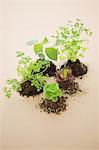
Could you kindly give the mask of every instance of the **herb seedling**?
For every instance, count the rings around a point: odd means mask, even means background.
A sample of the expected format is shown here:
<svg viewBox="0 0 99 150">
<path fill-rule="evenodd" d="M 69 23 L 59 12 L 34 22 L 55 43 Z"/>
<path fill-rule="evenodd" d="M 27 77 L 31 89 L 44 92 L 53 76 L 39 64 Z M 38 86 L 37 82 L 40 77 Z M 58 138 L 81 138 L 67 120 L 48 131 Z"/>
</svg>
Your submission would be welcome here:
<svg viewBox="0 0 99 150">
<path fill-rule="evenodd" d="M 38 60 L 34 62 L 29 56 L 25 56 L 25 54 L 21 55 L 20 56 L 21 52 L 19 50 L 17 53 L 18 55 L 16 56 L 21 58 L 20 59 L 18 63 L 17 72 L 20 77 L 21 75 L 22 81 L 30 80 L 33 79 L 33 75 L 36 74 L 38 74 L 39 72 L 39 74 L 44 72 L 49 66 L 50 68 L 50 62 L 47 60 Z"/>
<path fill-rule="evenodd" d="M 73 23 L 70 21 L 67 23 L 65 27 L 63 26 L 59 27 L 57 31 L 56 32 L 56 36 L 53 36 L 56 40 L 55 46 L 59 49 L 59 58 L 62 59 L 66 59 L 70 60 L 74 62 L 80 57 L 84 57 L 84 52 L 88 50 L 88 48 L 84 45 L 89 41 L 86 39 L 82 37 L 85 36 L 91 36 L 92 32 L 87 28 L 86 27 L 81 21 L 80 19 L 77 19 L 75 23 Z"/>
<path fill-rule="evenodd" d="M 41 89 L 42 91 L 42 89 L 45 85 L 47 77 L 48 76 L 44 76 L 41 74 L 38 74 L 34 75 L 32 80 L 31 81 L 31 85 L 36 87 L 38 93 Z"/>
<path fill-rule="evenodd" d="M 60 88 L 59 87 L 58 83 L 52 83 L 45 85 L 44 90 L 44 94 L 47 99 L 53 102 L 57 102 L 59 97 L 63 96 L 62 95 L 62 92 Z"/>
<path fill-rule="evenodd" d="M 30 57 L 25 55 L 24 52 L 20 51 L 17 51 L 17 57 L 21 58 L 20 59 L 18 63 L 17 72 L 17 73 L 21 78 L 21 82 L 24 82 L 28 80 L 31 81 L 31 86 L 34 86 L 37 90 L 38 93 L 44 86 L 46 82 L 47 76 L 48 75 L 43 75 L 43 72 L 46 71 L 47 68 L 50 67 L 50 62 L 47 60 L 38 60 L 34 62 Z M 7 84 L 10 86 L 5 86 L 4 88 L 4 92 L 5 92 L 7 97 L 10 98 L 12 93 L 12 92 L 16 91 L 20 91 L 22 90 L 20 82 L 16 79 L 11 79 L 13 80 L 7 80 Z"/>
<path fill-rule="evenodd" d="M 27 80 L 31 81 L 31 86 L 35 86 L 38 92 L 44 87 L 46 80 L 47 76 L 44 76 L 43 74 L 44 70 L 45 72 L 47 68 L 50 67 L 50 62 L 47 60 L 38 60 L 34 62 L 30 57 L 26 56 L 23 54 L 23 55 L 20 56 L 20 55 L 18 55 L 18 57 L 21 57 L 20 62 L 19 60 L 17 71 L 19 76 L 20 75 L 22 77 L 22 81 L 27 81 Z M 17 53 L 21 54 L 20 53 L 20 52 Z"/>
<path fill-rule="evenodd" d="M 13 80 L 8 80 L 6 81 L 7 85 L 7 87 L 6 85 L 3 89 L 7 97 L 10 98 L 12 94 L 12 92 L 17 91 L 21 91 L 22 90 L 21 87 L 20 82 L 16 79 L 11 79 Z"/>
</svg>

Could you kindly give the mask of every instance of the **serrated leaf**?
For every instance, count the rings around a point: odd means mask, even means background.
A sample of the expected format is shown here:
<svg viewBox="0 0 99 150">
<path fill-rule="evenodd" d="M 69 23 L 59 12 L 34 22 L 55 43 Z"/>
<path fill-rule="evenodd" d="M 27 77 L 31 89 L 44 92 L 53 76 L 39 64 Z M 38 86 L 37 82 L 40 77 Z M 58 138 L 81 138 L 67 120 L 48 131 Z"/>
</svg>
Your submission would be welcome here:
<svg viewBox="0 0 99 150">
<path fill-rule="evenodd" d="M 47 56 L 52 60 L 58 61 L 57 60 L 58 50 L 52 47 L 48 47 L 50 48 L 46 48 L 45 51 Z"/>
<path fill-rule="evenodd" d="M 43 47 L 41 43 L 38 43 L 34 45 L 34 50 L 36 54 L 37 54 L 43 51 Z"/>
<path fill-rule="evenodd" d="M 17 51 L 16 54 L 17 57 L 22 57 L 24 54 L 25 53 L 21 51 Z"/>
<path fill-rule="evenodd" d="M 6 92 L 6 95 L 9 99 L 11 96 L 11 90 L 9 90 Z"/>
</svg>

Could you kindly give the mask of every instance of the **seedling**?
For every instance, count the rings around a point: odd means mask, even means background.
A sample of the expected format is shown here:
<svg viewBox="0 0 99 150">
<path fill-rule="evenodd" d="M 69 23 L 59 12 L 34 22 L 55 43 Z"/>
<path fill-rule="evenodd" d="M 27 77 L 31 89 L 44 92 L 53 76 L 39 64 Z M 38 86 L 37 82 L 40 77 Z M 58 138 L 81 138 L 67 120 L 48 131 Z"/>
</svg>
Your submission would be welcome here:
<svg viewBox="0 0 99 150">
<path fill-rule="evenodd" d="M 25 55 L 22 51 L 17 51 L 17 57 L 21 58 L 20 59 L 18 63 L 17 72 L 17 74 L 21 77 L 21 81 L 22 83 L 28 80 L 29 81 L 31 81 L 31 86 L 34 86 L 37 90 L 38 93 L 44 86 L 46 82 L 46 80 L 48 76 L 49 75 L 43 75 L 43 72 L 46 71 L 47 68 L 50 67 L 50 62 L 46 60 L 38 60 L 34 62 L 30 57 Z M 7 80 L 7 85 L 9 85 L 4 87 L 4 92 L 5 92 L 7 97 L 10 98 L 12 93 L 12 92 L 17 91 L 18 91 L 18 92 L 22 90 L 21 87 L 21 86 L 20 82 L 16 79 L 11 79 L 13 80 Z"/>
<path fill-rule="evenodd" d="M 33 45 L 33 48 L 36 55 L 41 59 L 45 59 L 46 54 L 47 55 L 49 59 L 54 60 L 55 60 L 56 62 L 57 58 L 58 49 L 57 49 L 53 47 L 50 47 L 44 46 L 49 42 L 47 37 L 46 37 L 42 40 L 44 41 L 38 42 L 40 41 L 34 41 L 36 42 L 32 41 L 27 42 L 27 45 Z"/>
<path fill-rule="evenodd" d="M 88 44 L 88 40 L 82 37 L 89 36 L 93 35 L 92 34 L 92 32 L 82 23 L 80 19 L 77 19 L 75 23 L 73 23 L 70 21 L 65 25 L 67 26 L 62 26 L 58 28 L 58 30 L 56 32 L 56 36 L 52 36 L 56 39 L 55 48 L 56 46 L 59 50 L 59 58 L 62 59 L 67 59 L 73 61 L 74 63 L 77 59 L 78 58 L 84 57 L 84 53 L 89 49 L 85 46 L 86 44 L 87 42 Z"/>
<path fill-rule="evenodd" d="M 44 45 L 48 43 L 48 40 L 46 36 L 43 40 L 44 41 L 38 42 L 37 40 L 36 44 L 35 42 L 33 46 L 35 54 L 41 59 L 45 59 L 44 49 Z"/>
<path fill-rule="evenodd" d="M 41 74 L 37 74 L 35 75 L 34 75 L 31 81 L 31 85 L 36 87 L 38 93 L 40 90 L 42 90 L 42 89 L 45 85 L 47 77 L 48 76 L 44 76 Z"/>
<path fill-rule="evenodd" d="M 67 68 L 62 68 L 61 70 L 57 71 L 56 76 L 56 80 L 58 83 L 63 82 L 67 80 L 69 80 L 73 81 L 75 78 L 73 75 L 71 70 Z"/>
<path fill-rule="evenodd" d="M 5 81 L 7 82 L 7 86 L 3 86 L 5 87 L 3 89 L 7 97 L 10 98 L 12 93 L 12 92 L 17 91 L 21 91 L 22 90 L 21 87 L 20 83 L 17 79 L 14 79 L 10 80 Z"/>
<path fill-rule="evenodd" d="M 50 62 L 47 60 L 41 60 L 33 61 L 29 56 L 25 56 L 25 54 L 21 55 L 22 52 L 18 51 L 17 53 L 18 55 L 16 56 L 21 58 L 20 59 L 18 63 L 17 72 L 19 76 L 21 76 L 22 81 L 31 80 L 32 79 L 34 74 L 38 74 L 39 73 L 40 74 L 44 72 L 49 66 L 50 68 Z"/>
<path fill-rule="evenodd" d="M 63 94 L 60 88 L 59 87 L 58 83 L 51 83 L 46 85 L 45 84 L 44 90 L 44 94 L 47 99 L 53 102 L 57 102 L 59 97 L 61 97 Z"/>
</svg>

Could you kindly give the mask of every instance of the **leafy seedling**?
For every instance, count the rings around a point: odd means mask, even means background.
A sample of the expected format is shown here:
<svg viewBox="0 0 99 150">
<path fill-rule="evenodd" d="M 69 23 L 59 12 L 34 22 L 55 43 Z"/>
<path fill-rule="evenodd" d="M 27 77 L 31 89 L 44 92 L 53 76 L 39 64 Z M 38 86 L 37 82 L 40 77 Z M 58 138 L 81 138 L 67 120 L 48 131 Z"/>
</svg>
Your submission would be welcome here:
<svg viewBox="0 0 99 150">
<path fill-rule="evenodd" d="M 35 54 L 41 59 L 45 59 L 44 50 L 44 45 L 48 43 L 49 42 L 46 36 L 43 40 L 43 41 L 35 43 L 33 47 L 34 49 Z"/>
<path fill-rule="evenodd" d="M 37 91 L 37 92 L 41 91 L 44 86 L 45 86 L 46 82 L 47 76 L 43 76 L 42 74 L 37 74 L 35 75 L 34 75 L 32 80 L 31 81 L 31 85 L 36 87 Z"/>
<path fill-rule="evenodd" d="M 75 62 L 78 58 L 84 57 L 84 53 L 89 49 L 85 46 L 88 41 L 86 38 L 83 37 L 87 36 L 91 36 L 92 34 L 92 32 L 82 23 L 80 19 L 77 19 L 75 23 L 73 23 L 70 21 L 65 25 L 67 26 L 62 26 L 58 28 L 56 32 L 56 36 L 52 36 L 56 39 L 55 46 L 56 47 L 59 49 L 59 58 L 62 59 L 67 59 L 73 61 L 71 62 Z"/>
<path fill-rule="evenodd" d="M 12 94 L 12 92 L 18 91 L 18 92 L 22 90 L 21 87 L 20 83 L 17 79 L 13 79 L 11 80 L 7 80 L 6 82 L 7 84 L 3 89 L 7 97 L 10 98 Z"/>
<path fill-rule="evenodd" d="M 22 81 L 31 80 L 32 79 L 34 74 L 39 73 L 43 73 L 49 66 L 50 68 L 50 62 L 47 60 L 41 60 L 33 61 L 29 56 L 25 56 L 25 54 L 21 55 L 22 52 L 18 51 L 17 53 L 18 55 L 16 56 L 21 58 L 20 59 L 18 63 L 17 72 L 19 76 L 20 76 Z"/>
<path fill-rule="evenodd" d="M 47 60 L 43 60 L 45 59 L 35 61 L 35 62 L 30 58 L 24 55 L 22 55 L 21 60 L 19 62 L 17 70 L 19 76 L 20 75 L 22 79 L 23 82 L 24 80 L 24 82 L 28 80 L 31 81 L 31 86 L 37 87 L 36 88 L 38 93 L 42 88 L 43 88 L 46 82 L 47 77 L 48 77 L 47 75 L 43 75 L 43 72 L 46 71 L 47 68 L 50 67 L 50 62 Z M 24 60 L 25 58 L 25 62 Z"/>
<path fill-rule="evenodd" d="M 47 60 L 41 60 L 33 61 L 30 57 L 25 55 L 24 52 L 20 51 L 17 51 L 16 54 L 19 59 L 18 64 L 17 70 L 17 74 L 21 77 L 21 81 L 22 83 L 26 81 L 31 81 L 31 86 L 35 87 L 38 93 L 41 89 L 43 89 L 44 86 L 46 82 L 46 80 L 48 77 L 48 75 L 43 75 L 43 72 L 46 71 L 47 68 L 50 67 L 50 62 Z M 9 86 L 6 86 L 3 88 L 5 93 L 6 93 L 6 95 L 9 99 L 11 96 L 12 92 L 16 91 L 20 92 L 22 90 L 21 85 L 21 84 L 17 79 L 13 79 L 11 80 L 7 80 L 7 85 Z"/>
<path fill-rule="evenodd" d="M 56 48 L 52 47 L 47 47 L 47 48 L 43 46 L 49 42 L 47 37 L 46 36 L 43 40 L 43 41 L 35 43 L 34 46 L 34 50 L 35 54 L 39 56 L 40 59 L 45 59 L 45 53 L 47 55 L 49 59 L 57 61 L 55 60 L 57 60 L 58 50 Z"/>
<path fill-rule="evenodd" d="M 60 88 L 59 87 L 58 83 L 51 83 L 46 85 L 45 84 L 44 90 L 44 94 L 47 99 L 53 102 L 57 102 L 59 97 L 61 97 L 63 94 Z"/>
<path fill-rule="evenodd" d="M 58 83 L 63 82 L 67 80 L 71 80 L 71 81 L 75 79 L 76 78 L 72 75 L 72 71 L 71 70 L 66 68 L 62 68 L 61 70 L 57 71 L 56 76 L 56 80 Z"/>
</svg>

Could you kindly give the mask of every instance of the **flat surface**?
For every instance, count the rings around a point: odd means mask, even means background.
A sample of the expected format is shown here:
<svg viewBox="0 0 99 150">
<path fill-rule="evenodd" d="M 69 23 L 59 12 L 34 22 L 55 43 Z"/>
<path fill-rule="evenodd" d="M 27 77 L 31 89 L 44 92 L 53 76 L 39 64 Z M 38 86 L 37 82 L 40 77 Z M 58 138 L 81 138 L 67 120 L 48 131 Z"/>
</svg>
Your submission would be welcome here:
<svg viewBox="0 0 99 150">
<path fill-rule="evenodd" d="M 98 149 L 99 144 L 98 111 L 98 99 L 97 94 L 98 82 L 97 78 L 98 74 L 97 68 L 98 64 L 97 58 L 97 22 L 98 14 L 97 10 L 98 5 L 98 1 L 88 0 L 87 2 L 85 1 L 72 0 L 68 1 L 64 0 L 45 0 L 0 0 L 0 39 L 0 146 L 0 150 L 32 150 L 48 150 L 68 150 L 66 149 L 75 150 L 93 150 Z M 25 45 L 25 43 L 33 38 L 41 38 L 45 36 L 49 36 L 54 34 L 56 29 L 59 25 L 63 25 L 67 20 L 74 20 L 79 17 L 91 30 L 92 28 L 93 35 L 88 46 L 89 46 L 89 50 L 85 57 L 86 58 L 82 60 L 88 65 L 89 69 L 87 76 L 82 80 L 80 82 L 81 87 L 85 92 L 82 94 L 78 94 L 77 97 L 68 100 L 69 105 L 68 110 L 59 116 L 53 115 L 49 115 L 45 113 L 39 111 L 39 109 L 35 109 L 33 98 L 28 98 L 28 99 L 21 97 L 17 94 L 14 94 L 10 100 L 6 98 L 1 90 L 1 88 L 4 84 L 6 79 L 11 78 L 17 77 L 16 73 L 17 59 L 15 54 L 17 50 L 22 50 L 34 58 L 33 52 L 33 48 Z M 41 98 L 40 97 L 35 97 L 35 101 Z"/>
</svg>

